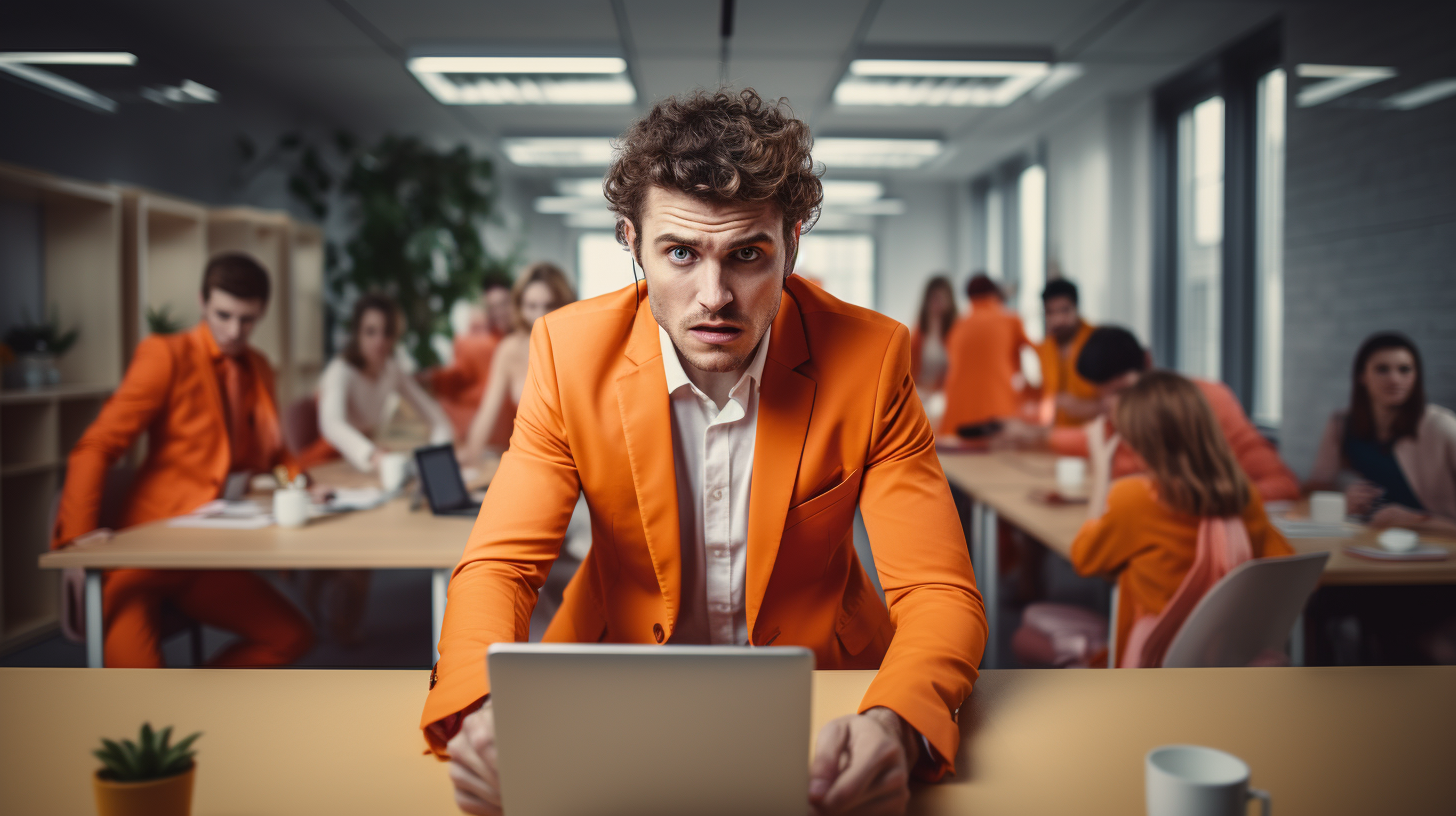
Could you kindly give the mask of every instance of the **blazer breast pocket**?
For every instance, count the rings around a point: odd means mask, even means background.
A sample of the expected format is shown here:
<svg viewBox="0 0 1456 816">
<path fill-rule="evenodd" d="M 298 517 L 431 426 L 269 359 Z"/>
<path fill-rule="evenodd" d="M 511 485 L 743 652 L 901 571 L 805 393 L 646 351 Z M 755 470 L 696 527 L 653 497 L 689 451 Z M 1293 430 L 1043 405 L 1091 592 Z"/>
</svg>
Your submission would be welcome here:
<svg viewBox="0 0 1456 816">
<path fill-rule="evenodd" d="M 825 491 L 789 509 L 785 519 L 785 532 L 806 521 L 831 510 L 842 510 L 840 503 L 846 498 L 857 499 L 863 469 L 857 469 L 839 483 Z M 848 506 L 851 511 L 857 502 L 851 502 Z M 840 515 L 837 511 L 833 515 Z"/>
<path fill-rule="evenodd" d="M 814 497 L 791 508 L 786 517 L 783 535 L 775 567 L 784 567 L 802 580 L 815 581 L 822 574 L 839 544 L 851 533 L 861 478 L 862 470 L 856 470 L 836 485 Z"/>
</svg>

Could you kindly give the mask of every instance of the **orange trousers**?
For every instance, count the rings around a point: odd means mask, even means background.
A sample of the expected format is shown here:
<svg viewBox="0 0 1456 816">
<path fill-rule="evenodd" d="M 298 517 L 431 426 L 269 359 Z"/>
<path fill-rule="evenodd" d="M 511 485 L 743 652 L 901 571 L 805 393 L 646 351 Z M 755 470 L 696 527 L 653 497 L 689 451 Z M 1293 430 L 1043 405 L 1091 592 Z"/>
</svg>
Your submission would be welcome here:
<svg viewBox="0 0 1456 816">
<path fill-rule="evenodd" d="M 300 610 L 265 580 L 250 572 L 123 569 L 108 571 L 103 582 L 103 608 L 105 625 L 104 660 L 108 667 L 159 668 L 165 665 L 161 654 L 160 605 L 165 599 L 187 616 L 203 624 L 234 633 L 239 638 L 208 663 L 215 667 L 263 667 L 287 664 L 300 658 L 313 646 L 312 626 Z"/>
</svg>

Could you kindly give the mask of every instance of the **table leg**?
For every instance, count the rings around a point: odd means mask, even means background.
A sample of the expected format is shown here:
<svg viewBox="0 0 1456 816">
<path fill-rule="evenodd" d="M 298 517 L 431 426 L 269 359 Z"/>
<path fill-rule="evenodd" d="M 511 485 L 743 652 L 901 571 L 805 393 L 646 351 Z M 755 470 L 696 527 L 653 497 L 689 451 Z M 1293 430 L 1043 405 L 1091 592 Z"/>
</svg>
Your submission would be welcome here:
<svg viewBox="0 0 1456 816">
<path fill-rule="evenodd" d="M 1305 616 L 1302 611 L 1295 620 L 1290 636 L 1290 648 L 1289 653 L 1291 665 L 1297 667 L 1302 667 L 1306 665 L 1305 644 Z"/>
<path fill-rule="evenodd" d="M 1109 605 L 1110 609 L 1108 621 L 1108 668 L 1116 668 L 1117 641 L 1116 636 L 1117 632 L 1118 608 L 1120 597 L 1118 584 L 1114 583 L 1111 589 Z"/>
<path fill-rule="evenodd" d="M 87 666 L 91 668 L 100 668 L 104 666 L 104 639 L 102 589 L 102 571 L 97 569 L 87 569 L 85 573 L 84 595 Z"/>
<path fill-rule="evenodd" d="M 974 529 L 975 550 L 980 554 L 974 568 L 985 607 L 988 633 L 985 654 L 981 663 L 984 668 L 999 668 L 999 618 L 997 512 L 983 502 L 975 501 L 972 507 L 972 525 Z"/>
<path fill-rule="evenodd" d="M 432 630 L 431 634 L 432 656 L 432 664 L 439 661 L 438 647 L 442 629 L 447 597 L 447 591 L 450 569 L 434 569 L 432 573 Z"/>
</svg>

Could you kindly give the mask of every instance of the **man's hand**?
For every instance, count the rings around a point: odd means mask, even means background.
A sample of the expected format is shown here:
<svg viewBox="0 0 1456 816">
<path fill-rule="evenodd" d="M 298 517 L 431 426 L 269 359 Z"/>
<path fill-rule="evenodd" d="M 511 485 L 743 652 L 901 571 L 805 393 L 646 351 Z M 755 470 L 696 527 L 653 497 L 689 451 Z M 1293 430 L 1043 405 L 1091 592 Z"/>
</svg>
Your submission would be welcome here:
<svg viewBox="0 0 1456 816">
<path fill-rule="evenodd" d="M 1372 515 L 1369 526 L 1379 529 L 1384 529 L 1394 527 L 1417 530 L 1429 519 L 1428 515 L 1400 505 L 1389 504 L 1382 507 Z"/>
<path fill-rule="evenodd" d="M 1003 418 L 1002 423 L 1002 430 L 991 438 L 991 447 L 995 450 L 1025 450 L 1045 447 L 1049 434 L 1047 428 L 1013 418 Z"/>
<path fill-rule="evenodd" d="M 1352 484 L 1346 489 L 1347 510 L 1349 514 L 1359 516 L 1369 513 L 1378 499 L 1384 494 L 1384 490 L 1378 486 L 1368 482 L 1360 481 Z"/>
<path fill-rule="evenodd" d="M 841 717 L 826 724 L 819 734 L 814 757 L 811 764 L 809 797 L 812 811 L 817 816 L 836 816 L 851 814 L 858 816 L 897 816 L 904 813 L 908 804 L 910 769 L 919 757 L 918 735 L 896 714 L 887 708 L 877 707 L 860 714 Z"/>
<path fill-rule="evenodd" d="M 488 699 L 478 710 L 466 716 L 457 735 L 446 744 L 450 754 L 449 773 L 454 786 L 456 803 L 463 812 L 477 816 L 500 816 L 502 811 L 497 764 L 498 758 L 494 727 L 492 702 Z"/>
</svg>

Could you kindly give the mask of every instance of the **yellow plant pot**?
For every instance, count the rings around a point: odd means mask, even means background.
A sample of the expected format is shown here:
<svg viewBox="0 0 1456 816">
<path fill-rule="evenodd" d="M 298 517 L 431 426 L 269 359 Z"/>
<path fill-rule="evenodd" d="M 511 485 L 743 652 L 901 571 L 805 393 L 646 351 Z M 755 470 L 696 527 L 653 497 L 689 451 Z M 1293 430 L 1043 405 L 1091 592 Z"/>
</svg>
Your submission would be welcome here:
<svg viewBox="0 0 1456 816">
<path fill-rule="evenodd" d="M 192 796 L 196 767 L 195 763 L 186 772 L 159 779 L 135 782 L 121 782 L 104 779 L 97 775 L 93 780 L 98 816 L 190 816 Z"/>
</svg>

